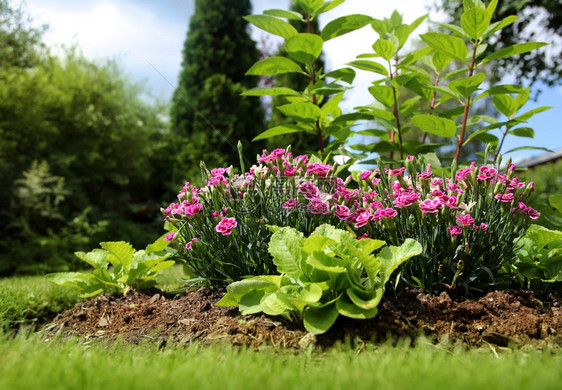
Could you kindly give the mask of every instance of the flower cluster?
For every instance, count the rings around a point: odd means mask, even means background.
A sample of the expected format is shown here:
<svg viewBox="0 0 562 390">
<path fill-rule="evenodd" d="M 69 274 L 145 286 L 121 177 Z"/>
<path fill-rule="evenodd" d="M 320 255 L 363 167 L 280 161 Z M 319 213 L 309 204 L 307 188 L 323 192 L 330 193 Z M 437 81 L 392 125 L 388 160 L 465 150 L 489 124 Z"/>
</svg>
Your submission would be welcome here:
<svg viewBox="0 0 562 390">
<path fill-rule="evenodd" d="M 432 164 L 425 164 L 412 157 L 407 159 L 404 167 L 357 172 L 343 179 L 337 176 L 338 166 L 326 164 L 304 155 L 294 157 L 290 150 L 276 149 L 270 153 L 265 150 L 248 172 L 234 173 L 232 168 L 217 168 L 203 173 L 207 176 L 206 185 L 198 188 L 187 182 L 178 195 L 178 200 L 164 210 L 167 220 L 177 228 L 177 234 L 168 238 L 186 249 L 184 255 L 190 271 L 197 277 L 232 280 L 248 275 L 266 274 L 274 271 L 265 246 L 271 234 L 268 226 L 293 226 L 307 235 L 322 223 L 354 229 L 358 238 L 373 237 L 386 240 L 390 244 L 399 246 L 406 237 L 415 238 L 423 244 L 424 251 L 417 261 L 417 271 L 406 269 L 402 275 L 409 284 L 430 290 L 462 280 L 467 280 L 484 267 L 494 273 L 499 271 L 513 256 L 513 240 L 521 236 L 531 220 L 538 218 L 539 213 L 524 203 L 533 186 L 514 176 L 513 165 L 504 174 L 495 167 L 470 165 L 446 176 L 441 168 L 438 176 Z M 427 279 L 415 274 L 421 268 Z M 457 265 L 463 263 L 462 276 Z"/>
</svg>

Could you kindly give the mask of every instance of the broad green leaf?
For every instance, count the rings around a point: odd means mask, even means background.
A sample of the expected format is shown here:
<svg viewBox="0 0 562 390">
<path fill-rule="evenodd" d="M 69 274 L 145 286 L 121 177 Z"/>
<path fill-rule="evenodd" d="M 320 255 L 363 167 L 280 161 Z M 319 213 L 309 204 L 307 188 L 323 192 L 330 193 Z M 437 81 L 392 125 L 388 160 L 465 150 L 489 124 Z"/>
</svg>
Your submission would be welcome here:
<svg viewBox="0 0 562 390">
<path fill-rule="evenodd" d="M 294 285 L 282 287 L 280 291 L 284 293 L 293 306 L 294 305 L 297 311 L 302 312 L 307 305 L 314 304 L 318 302 L 321 299 L 323 291 L 319 284 L 313 283 L 309 283 L 303 287 Z"/>
<path fill-rule="evenodd" d="M 344 95 L 343 93 L 338 93 L 340 94 L 335 95 L 327 102 L 322 106 L 320 110 L 321 116 L 324 119 L 331 115 L 334 119 L 338 117 L 342 114 L 342 110 L 339 106 L 342 100 Z"/>
<path fill-rule="evenodd" d="M 410 31 L 411 32 L 412 32 L 417 29 L 429 15 L 430 14 L 426 14 L 419 17 L 413 22 L 409 25 Z"/>
<path fill-rule="evenodd" d="M 320 9 L 324 2 L 324 0 L 296 0 L 296 3 L 307 13 L 313 15 Z"/>
<path fill-rule="evenodd" d="M 548 152 L 552 152 L 554 151 L 545 147 L 544 147 L 524 146 L 522 147 L 517 147 L 509 150 L 504 153 L 505 154 L 517 151 L 526 150 L 540 150 Z"/>
<path fill-rule="evenodd" d="M 516 107 L 517 105 L 517 110 L 521 109 L 527 102 L 530 96 L 530 90 L 529 88 L 525 88 L 515 97 Z"/>
<path fill-rule="evenodd" d="M 324 271 L 335 274 L 342 273 L 346 272 L 348 262 L 341 259 L 330 256 L 323 252 L 319 252 L 317 251 L 308 256 L 306 263 L 318 270 Z"/>
<path fill-rule="evenodd" d="M 336 19 L 330 22 L 325 26 L 320 35 L 323 40 L 327 41 L 331 39 L 359 29 L 365 26 L 371 22 L 373 18 L 369 16 L 358 14 L 353 14 L 351 15 L 343 16 Z"/>
<path fill-rule="evenodd" d="M 337 318 L 339 314 L 335 304 L 331 304 L 323 307 L 307 307 L 304 311 L 303 320 L 305 328 L 307 331 L 313 334 L 320 334 L 324 333 L 333 325 Z"/>
<path fill-rule="evenodd" d="M 388 76 L 388 69 L 383 65 L 377 62 L 365 60 L 357 60 L 349 63 L 347 64 L 349 65 L 359 69 L 373 72 L 386 76 Z"/>
<path fill-rule="evenodd" d="M 361 248 L 364 253 L 368 255 L 372 254 L 375 250 L 379 249 L 385 245 L 386 245 L 386 242 L 382 240 L 378 240 L 370 238 L 365 238 L 357 241 L 357 245 Z"/>
<path fill-rule="evenodd" d="M 486 76 L 482 73 L 466 78 L 458 79 L 450 82 L 448 86 L 454 91 L 459 93 L 462 96 L 466 98 L 470 97 L 477 90 L 481 83 L 485 81 Z"/>
<path fill-rule="evenodd" d="M 166 237 L 167 233 L 160 237 L 155 241 L 147 246 L 145 250 L 147 252 L 158 252 L 162 251 L 169 246 L 170 242 L 163 239 Z"/>
<path fill-rule="evenodd" d="M 124 269 L 129 270 L 131 265 L 132 258 L 135 253 L 135 249 L 128 243 L 123 241 L 101 242 L 100 246 L 104 249 L 108 251 L 107 260 L 115 267 L 122 266 Z"/>
<path fill-rule="evenodd" d="M 390 22 L 393 27 L 397 27 L 401 25 L 403 20 L 402 17 L 402 15 L 396 10 L 394 10 L 391 15 L 390 20 Z"/>
<path fill-rule="evenodd" d="M 492 17 L 496 9 L 498 4 L 498 0 L 491 0 L 487 7 L 486 8 L 487 13 L 489 14 L 490 18 Z"/>
<path fill-rule="evenodd" d="M 385 35 L 388 32 L 392 30 L 392 27 L 386 20 L 372 19 L 371 23 L 370 21 L 371 26 L 375 32 L 377 32 L 381 37 Z"/>
<path fill-rule="evenodd" d="M 562 212 L 562 194 L 553 194 L 548 196 L 548 200 L 550 205 L 554 208 L 560 212 Z"/>
<path fill-rule="evenodd" d="M 368 88 L 369 91 L 374 98 L 378 101 L 383 104 L 387 107 L 393 107 L 395 102 L 394 101 L 393 88 L 389 87 L 385 85 L 375 85 Z"/>
<path fill-rule="evenodd" d="M 509 134 L 511 134 L 516 136 L 530 138 L 534 138 L 535 133 L 533 129 L 528 127 L 520 127 L 522 128 L 517 128 L 509 130 Z"/>
<path fill-rule="evenodd" d="M 273 56 L 257 62 L 246 72 L 246 75 L 252 75 L 261 76 L 281 74 L 288 73 L 302 73 L 301 67 L 295 62 L 285 57 Z"/>
<path fill-rule="evenodd" d="M 261 302 L 267 291 L 261 290 L 252 290 L 243 295 L 239 301 L 238 305 L 240 311 L 242 315 L 246 315 L 258 313 L 262 311 Z M 230 305 L 219 305 L 220 302 L 222 302 L 222 299 L 215 305 L 220 306 L 232 306 Z"/>
<path fill-rule="evenodd" d="M 108 252 L 104 250 L 100 249 L 95 249 L 87 253 L 83 252 L 74 252 L 75 256 L 81 260 L 89 264 L 95 268 L 106 268 L 108 264 L 107 256 Z"/>
<path fill-rule="evenodd" d="M 249 15 L 244 17 L 245 20 L 253 24 L 257 27 L 268 32 L 281 37 L 287 39 L 299 33 L 292 25 L 285 21 L 273 16 L 265 15 Z"/>
<path fill-rule="evenodd" d="M 92 274 L 84 272 L 63 272 L 59 273 L 55 273 L 47 274 L 46 277 L 48 280 L 58 285 L 80 289 L 84 287 L 90 283 L 94 278 Z"/>
<path fill-rule="evenodd" d="M 354 304 L 348 297 L 342 296 L 336 303 L 336 308 L 338 313 L 346 317 L 354 319 L 367 319 L 375 317 L 379 310 L 376 307 L 368 310 L 362 309 Z"/>
<path fill-rule="evenodd" d="M 449 56 L 455 59 L 465 62 L 468 54 L 466 45 L 464 41 L 460 38 L 441 33 L 431 32 L 427 32 L 429 33 L 421 34 L 420 36 L 424 42 L 434 49 L 440 51 Z"/>
<path fill-rule="evenodd" d="M 317 105 L 310 103 L 291 103 L 277 107 L 277 109 L 285 115 L 296 119 L 303 122 L 315 122 L 320 116 L 320 109 Z"/>
<path fill-rule="evenodd" d="M 322 224 L 315 229 L 311 234 L 311 236 L 320 236 L 328 238 L 338 243 L 343 242 L 355 242 L 354 236 L 349 232 L 345 230 L 335 228 L 335 227 L 329 224 Z"/>
<path fill-rule="evenodd" d="M 396 51 L 400 50 L 407 41 L 409 36 L 411 32 L 410 26 L 403 24 L 394 29 L 394 34 L 398 41 L 398 45 L 394 47 L 396 47 Z M 394 41 L 390 41 L 393 45 L 394 45 Z"/>
<path fill-rule="evenodd" d="M 381 277 L 383 285 L 388 281 L 393 271 L 402 263 L 412 257 L 422 253 L 422 247 L 419 242 L 408 237 L 400 247 L 393 246 L 389 246 L 382 249 L 377 256 L 381 263 Z"/>
<path fill-rule="evenodd" d="M 325 75 L 325 77 L 333 78 L 337 80 L 341 80 L 349 84 L 353 83 L 354 78 L 355 80 L 356 73 L 353 69 L 349 68 L 341 68 L 330 72 Z"/>
<path fill-rule="evenodd" d="M 346 0 L 334 0 L 332 1 L 326 1 L 318 10 L 315 14 L 318 15 L 324 13 L 333 9 L 343 3 Z"/>
<path fill-rule="evenodd" d="M 425 114 L 413 116 L 412 120 L 413 124 L 426 132 L 437 135 L 443 137 L 454 137 L 456 133 L 456 123 L 452 120 L 445 118 L 438 117 L 433 115 Z"/>
<path fill-rule="evenodd" d="M 500 85 L 492 87 L 482 93 L 475 98 L 473 102 L 474 102 L 481 99 L 485 97 L 504 94 L 518 93 L 522 91 L 523 89 L 522 87 L 515 85 L 511 85 L 505 84 L 507 85 Z"/>
<path fill-rule="evenodd" d="M 461 17 L 461 26 L 466 33 L 474 40 L 479 40 L 485 32 L 490 24 L 491 16 L 485 9 L 479 8 L 474 8 L 464 12 Z"/>
<path fill-rule="evenodd" d="M 277 290 L 278 286 L 271 281 L 252 278 L 231 283 L 227 287 L 227 292 L 223 298 L 215 304 L 218 306 L 236 306 L 244 295 L 251 291 L 260 290 L 260 291 L 273 292 Z"/>
<path fill-rule="evenodd" d="M 359 296 L 357 291 L 352 288 L 348 288 L 346 291 L 347 295 L 354 304 L 358 307 L 365 310 L 370 310 L 376 308 L 380 302 L 384 293 L 384 289 L 381 287 L 375 289 L 369 296 L 365 297 Z"/>
<path fill-rule="evenodd" d="M 287 314 L 291 311 L 296 309 L 294 305 L 290 302 L 287 296 L 283 293 L 277 292 L 265 296 L 261 301 L 261 306 L 262 310 L 265 314 L 274 316 L 279 315 Z"/>
<path fill-rule="evenodd" d="M 271 128 L 262 133 L 255 137 L 252 141 L 258 141 L 256 140 L 266 139 L 285 134 L 297 133 L 298 132 L 306 131 L 306 129 L 300 126 L 288 124 L 282 125 Z"/>
<path fill-rule="evenodd" d="M 390 61 L 394 56 L 396 51 L 396 47 L 395 46 L 391 41 L 384 39 L 377 39 L 374 44 L 373 47 L 374 51 L 380 56 L 388 61 Z"/>
<path fill-rule="evenodd" d="M 485 57 L 479 64 L 484 64 L 491 61 L 501 58 L 508 57 L 528 52 L 544 46 L 548 45 L 548 43 L 542 42 L 530 42 L 524 43 L 517 44 L 503 48 Z"/>
<path fill-rule="evenodd" d="M 509 95 L 494 95 L 492 99 L 494 107 L 501 113 L 510 119 L 517 111 L 517 105 L 514 98 Z"/>
<path fill-rule="evenodd" d="M 526 121 L 536 114 L 550 109 L 553 107 L 549 106 L 542 106 L 537 108 L 536 108 L 526 112 L 522 114 L 515 118 L 513 119 L 522 122 Z"/>
<path fill-rule="evenodd" d="M 302 275 L 301 265 L 303 261 L 300 246 L 300 242 L 303 238 L 303 234 L 295 229 L 288 227 L 284 227 L 273 234 L 270 240 L 268 252 L 273 256 L 273 261 L 276 266 L 279 273 L 284 273 L 296 280 Z"/>
<path fill-rule="evenodd" d="M 175 262 L 174 260 L 169 260 L 167 261 L 159 261 L 158 264 L 155 265 L 150 268 L 150 272 L 153 272 L 158 273 L 158 272 L 171 267 L 174 266 Z M 170 256 L 172 255 L 170 254 L 169 254 Z"/>
<path fill-rule="evenodd" d="M 539 250 L 543 248 L 549 244 L 557 240 L 562 238 L 562 231 L 551 230 L 539 225 L 532 224 L 528 229 L 524 237 L 532 241 L 534 246 Z"/>
<path fill-rule="evenodd" d="M 381 137 L 386 135 L 389 133 L 385 130 L 375 129 L 369 129 L 367 130 L 363 130 L 356 132 L 357 134 L 362 135 L 372 136 L 377 137 Z"/>
<path fill-rule="evenodd" d="M 450 63 L 452 59 L 452 58 L 443 52 L 441 51 L 437 51 L 433 54 L 432 59 L 433 63 L 437 71 L 438 71 L 442 72 Z"/>
<path fill-rule="evenodd" d="M 440 26 L 449 30 L 460 37 L 465 38 L 468 40 L 472 39 L 470 38 L 472 37 L 459 26 L 454 24 L 442 23 L 437 22 L 436 24 L 440 25 Z"/>
<path fill-rule="evenodd" d="M 299 20 L 297 21 L 303 20 L 303 15 L 297 12 L 293 11 L 278 9 L 269 9 L 271 10 L 266 10 L 262 13 L 273 16 L 278 17 L 286 18 L 290 20 Z"/>
<path fill-rule="evenodd" d="M 519 17 L 515 15 L 511 15 L 498 22 L 492 23 L 484 34 L 482 38 L 483 40 L 487 38 L 496 32 L 504 28 L 518 20 L 519 20 Z"/>
<path fill-rule="evenodd" d="M 407 66 L 412 64 L 414 63 L 423 57 L 429 55 L 432 51 L 431 47 L 424 47 L 406 55 L 400 62 L 401 63 L 397 66 L 400 67 Z"/>
<path fill-rule="evenodd" d="M 287 39 L 284 46 L 288 55 L 293 59 L 304 64 L 309 65 L 315 62 L 322 52 L 323 40 L 318 35 L 305 33 L 301 33 L 293 36 Z"/>
<path fill-rule="evenodd" d="M 257 87 L 245 91 L 240 95 L 245 96 L 300 96 L 300 93 L 290 88 L 282 87 Z"/>
</svg>

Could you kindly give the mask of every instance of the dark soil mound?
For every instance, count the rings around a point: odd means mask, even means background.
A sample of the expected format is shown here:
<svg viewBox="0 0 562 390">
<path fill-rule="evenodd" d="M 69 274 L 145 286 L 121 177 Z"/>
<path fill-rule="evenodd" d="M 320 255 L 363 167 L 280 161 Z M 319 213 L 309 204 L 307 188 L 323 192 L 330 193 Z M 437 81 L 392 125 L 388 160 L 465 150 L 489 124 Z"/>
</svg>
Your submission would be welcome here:
<svg viewBox="0 0 562 390">
<path fill-rule="evenodd" d="M 329 346 L 346 340 L 383 341 L 389 338 L 416 337 L 422 334 L 435 340 L 446 338 L 453 342 L 461 342 L 471 345 L 489 343 L 501 346 L 546 343 L 562 345 L 562 299 L 551 294 L 540 294 L 523 290 L 495 291 L 476 299 L 453 299 L 444 293 L 438 296 L 427 295 L 415 290 L 404 291 L 396 297 L 385 301 L 381 306 L 378 316 L 371 320 L 350 320 L 341 316 L 329 332 L 316 338 L 306 332 L 300 324 L 261 315 L 241 316 L 236 308 L 217 307 L 213 305 L 223 296 L 224 291 L 199 288 L 169 298 L 161 293 L 149 294 L 134 291 L 125 297 L 104 295 L 78 304 L 71 310 L 62 313 L 53 320 L 51 332 L 60 331 L 64 336 L 74 335 L 110 339 L 120 338 L 135 343 L 146 339 L 169 340 L 185 343 L 197 340 L 205 342 L 222 341 L 247 345 L 257 348 L 265 344 L 275 347 L 304 348 L 312 342 L 322 346 Z"/>
</svg>

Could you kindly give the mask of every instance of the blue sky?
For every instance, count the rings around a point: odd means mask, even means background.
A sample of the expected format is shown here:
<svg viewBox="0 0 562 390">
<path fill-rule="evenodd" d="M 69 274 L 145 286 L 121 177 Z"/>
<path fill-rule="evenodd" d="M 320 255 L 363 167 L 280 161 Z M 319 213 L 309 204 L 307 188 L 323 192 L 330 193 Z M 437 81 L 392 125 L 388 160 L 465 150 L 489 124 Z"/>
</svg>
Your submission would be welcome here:
<svg viewBox="0 0 562 390">
<path fill-rule="evenodd" d="M 146 83 L 154 95 L 163 99 L 170 99 L 177 81 L 181 63 L 181 52 L 188 27 L 189 19 L 194 10 L 194 0 L 89 0 L 85 1 L 65 0 L 25 0 L 24 4 L 36 24 L 46 23 L 51 26 L 44 39 L 50 46 L 78 44 L 86 56 L 93 58 L 118 58 L 125 72 L 132 78 Z M 524 146 L 548 147 L 553 150 L 562 148 L 562 87 L 544 88 L 537 102 L 529 101 L 524 110 L 546 105 L 555 107 L 532 118 L 526 126 L 535 129 L 535 139 L 508 137 L 503 150 Z M 343 5 L 325 14 L 320 21 L 322 25 L 341 15 L 356 13 L 361 13 L 380 18 L 387 16 L 395 9 L 402 13 L 406 21 L 411 21 L 426 12 L 426 7 L 434 0 L 396 0 L 392 2 L 375 0 L 347 0 Z M 328 67 L 335 69 L 355 59 L 356 55 L 369 50 L 376 37 L 375 33 L 368 27 L 361 30 L 327 42 L 324 49 Z M 372 81 L 372 74 L 360 71 L 355 83 L 355 88 L 349 92 L 343 105 L 344 109 L 350 109 L 355 106 L 369 104 L 372 100 L 365 87 Z M 289 0 L 253 0 L 254 13 L 260 13 L 267 8 L 288 8 Z M 511 154 L 516 159 L 533 156 L 543 153 L 538 151 L 522 151 Z M 253 31 L 254 39 L 259 40 L 264 36 L 259 31 Z M 431 14 L 430 19 L 439 21 L 442 15 Z M 423 26 L 417 33 L 421 32 L 428 27 Z"/>
</svg>

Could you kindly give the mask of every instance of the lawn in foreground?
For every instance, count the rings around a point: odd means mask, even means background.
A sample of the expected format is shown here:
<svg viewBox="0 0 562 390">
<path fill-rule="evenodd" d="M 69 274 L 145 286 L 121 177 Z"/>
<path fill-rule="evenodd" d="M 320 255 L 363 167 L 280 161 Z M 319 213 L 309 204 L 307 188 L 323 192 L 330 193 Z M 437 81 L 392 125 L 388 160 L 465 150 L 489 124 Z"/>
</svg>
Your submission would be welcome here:
<svg viewBox="0 0 562 390">
<path fill-rule="evenodd" d="M 27 336 L 21 333 L 14 338 L 0 337 L 0 388 L 13 390 L 41 388 L 56 389 L 192 389 L 293 389 L 340 389 L 344 388 L 363 389 L 447 389 L 558 389 L 562 380 L 562 355 L 559 351 L 540 351 L 506 350 L 497 354 L 489 348 L 467 350 L 450 349 L 421 342 L 415 348 L 405 344 L 397 346 L 366 346 L 360 351 L 356 349 L 332 350 L 324 353 L 304 352 L 297 354 L 269 349 L 256 352 L 225 345 L 205 346 L 194 345 L 159 348 L 156 344 L 130 345 L 117 343 L 112 346 L 92 340 L 45 340 L 38 334 Z"/>
</svg>

